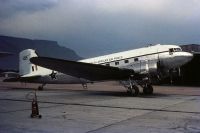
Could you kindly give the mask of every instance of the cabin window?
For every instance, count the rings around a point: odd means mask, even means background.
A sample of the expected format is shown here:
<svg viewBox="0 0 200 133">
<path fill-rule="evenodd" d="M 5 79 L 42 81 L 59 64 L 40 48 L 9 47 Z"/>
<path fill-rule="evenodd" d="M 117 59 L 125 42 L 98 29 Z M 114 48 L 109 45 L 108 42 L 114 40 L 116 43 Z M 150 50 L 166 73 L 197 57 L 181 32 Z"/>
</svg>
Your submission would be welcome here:
<svg viewBox="0 0 200 133">
<path fill-rule="evenodd" d="M 34 73 L 34 66 L 32 66 L 32 70 Z"/>
<path fill-rule="evenodd" d="M 104 65 L 106 66 L 110 66 L 110 64 L 108 63 L 106 64 Z"/>
<path fill-rule="evenodd" d="M 174 50 L 175 49 L 171 48 L 169 50 L 170 53 L 174 52 Z"/>
<path fill-rule="evenodd" d="M 174 51 L 174 49 L 172 48 L 169 49 L 169 54 L 172 55 Z"/>
<path fill-rule="evenodd" d="M 37 65 L 35 67 L 37 72 L 38 68 Z"/>
<path fill-rule="evenodd" d="M 178 52 L 182 51 L 181 48 L 174 48 L 174 52 Z"/>
<path fill-rule="evenodd" d="M 124 60 L 124 63 L 129 63 L 129 60 Z"/>
<path fill-rule="evenodd" d="M 119 62 L 115 62 L 115 65 L 119 65 Z"/>
<path fill-rule="evenodd" d="M 136 63 L 139 59 L 138 58 L 134 58 L 134 60 Z"/>
</svg>

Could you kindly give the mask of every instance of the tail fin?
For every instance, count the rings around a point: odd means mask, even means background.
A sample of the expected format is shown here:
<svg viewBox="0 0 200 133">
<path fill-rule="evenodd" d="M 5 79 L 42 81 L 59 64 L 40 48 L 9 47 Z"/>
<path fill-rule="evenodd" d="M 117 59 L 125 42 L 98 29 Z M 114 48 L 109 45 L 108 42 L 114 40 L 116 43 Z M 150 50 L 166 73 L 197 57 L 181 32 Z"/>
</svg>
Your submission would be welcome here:
<svg viewBox="0 0 200 133">
<path fill-rule="evenodd" d="M 28 75 L 32 73 L 35 73 L 37 71 L 38 67 L 38 66 L 35 65 L 30 62 L 30 58 L 35 57 L 37 57 L 37 55 L 35 51 L 35 50 L 30 49 L 26 49 L 26 50 L 21 51 L 19 55 L 19 72 L 20 76 Z"/>
</svg>

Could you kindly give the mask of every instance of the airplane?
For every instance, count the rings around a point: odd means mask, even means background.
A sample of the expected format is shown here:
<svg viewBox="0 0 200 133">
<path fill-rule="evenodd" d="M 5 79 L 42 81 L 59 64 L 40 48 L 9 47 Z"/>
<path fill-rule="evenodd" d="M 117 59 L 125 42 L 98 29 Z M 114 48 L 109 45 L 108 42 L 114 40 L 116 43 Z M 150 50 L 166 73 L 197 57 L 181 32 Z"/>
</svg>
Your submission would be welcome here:
<svg viewBox="0 0 200 133">
<path fill-rule="evenodd" d="M 143 87 L 143 94 L 153 94 L 153 89 L 151 81 L 152 78 L 162 78 L 169 75 L 170 71 L 177 68 L 189 62 L 193 58 L 193 54 L 187 52 L 183 52 L 179 46 L 175 45 L 164 45 L 156 44 L 158 45 L 153 45 L 142 48 L 115 53 L 92 58 L 77 61 L 72 61 L 60 59 L 45 57 L 38 56 L 35 50 L 29 49 L 20 52 L 19 59 L 19 72 L 20 76 L 19 81 L 24 82 L 37 83 L 41 83 L 43 84 L 37 88 L 42 90 L 45 84 L 82 84 L 83 88 L 87 88 L 87 83 L 91 83 L 112 80 L 119 81 L 127 90 L 128 94 L 134 96 L 138 96 L 139 92 L 139 86 Z M 13 81 L 13 79 L 7 79 L 4 81 Z"/>
</svg>

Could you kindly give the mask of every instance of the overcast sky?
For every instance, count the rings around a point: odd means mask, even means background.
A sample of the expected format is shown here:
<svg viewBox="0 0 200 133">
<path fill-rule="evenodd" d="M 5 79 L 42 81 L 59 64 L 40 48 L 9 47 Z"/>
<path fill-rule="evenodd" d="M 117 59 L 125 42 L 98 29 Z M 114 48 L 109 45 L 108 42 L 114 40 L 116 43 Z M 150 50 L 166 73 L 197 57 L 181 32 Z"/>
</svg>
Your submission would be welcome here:
<svg viewBox="0 0 200 133">
<path fill-rule="evenodd" d="M 148 44 L 154 44 L 158 43 L 165 44 L 177 44 L 200 43 L 200 0 L 0 0 L 0 34 L 3 35 L 22 37 L 33 39 L 53 40 L 58 41 L 58 43 L 74 50 L 80 55 L 84 57 L 90 57 L 104 54 L 142 47 Z"/>
</svg>

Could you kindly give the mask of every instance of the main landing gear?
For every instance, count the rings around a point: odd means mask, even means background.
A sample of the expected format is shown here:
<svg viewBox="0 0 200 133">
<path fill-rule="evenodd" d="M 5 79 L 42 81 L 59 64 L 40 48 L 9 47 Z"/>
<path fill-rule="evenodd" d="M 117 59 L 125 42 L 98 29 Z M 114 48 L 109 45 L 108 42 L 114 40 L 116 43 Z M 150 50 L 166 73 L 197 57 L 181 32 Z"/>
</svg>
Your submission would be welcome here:
<svg viewBox="0 0 200 133">
<path fill-rule="evenodd" d="M 130 85 L 132 86 L 127 87 L 127 93 L 131 95 L 132 96 L 138 96 L 139 94 L 139 87 L 136 85 Z M 147 84 L 145 85 L 141 85 L 143 89 L 143 94 L 148 95 L 154 94 L 153 93 L 153 88 L 151 84 Z"/>
<path fill-rule="evenodd" d="M 139 88 L 135 85 L 128 87 L 127 92 L 129 94 L 132 96 L 138 96 L 139 94 Z"/>
<path fill-rule="evenodd" d="M 139 89 L 134 81 L 130 80 L 129 79 L 129 84 L 130 84 L 127 88 L 127 93 L 131 95 L 132 96 L 138 96 L 139 94 Z"/>
<path fill-rule="evenodd" d="M 131 95 L 131 96 L 135 96 L 135 97 L 139 95 L 139 87 L 137 86 L 141 86 L 143 89 L 143 94 L 148 95 L 154 94 L 153 93 L 153 88 L 151 84 L 147 81 L 141 81 L 143 82 L 139 81 L 137 82 L 133 80 L 129 79 L 128 83 L 129 85 L 126 84 L 125 86 L 127 89 L 127 93 Z"/>
</svg>

